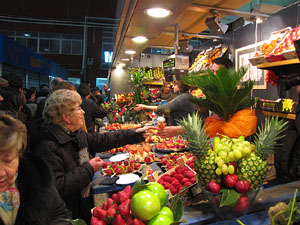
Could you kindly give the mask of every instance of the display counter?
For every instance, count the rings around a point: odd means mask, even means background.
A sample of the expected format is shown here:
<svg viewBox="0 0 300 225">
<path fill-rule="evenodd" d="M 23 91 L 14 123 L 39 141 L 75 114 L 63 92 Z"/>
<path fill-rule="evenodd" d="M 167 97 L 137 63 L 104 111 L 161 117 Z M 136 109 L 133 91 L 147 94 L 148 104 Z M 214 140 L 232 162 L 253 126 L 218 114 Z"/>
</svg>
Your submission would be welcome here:
<svg viewBox="0 0 300 225">
<path fill-rule="evenodd" d="M 268 211 L 269 207 L 273 206 L 281 201 L 288 202 L 294 195 L 295 189 L 300 187 L 300 181 L 263 188 L 256 197 L 255 201 L 252 208 L 250 209 L 250 213 L 239 219 L 246 225 L 269 225 L 270 223 L 268 215 Z M 206 201 L 201 194 L 197 199 L 194 200 L 192 205 L 184 208 L 184 214 L 182 219 L 187 220 L 190 225 L 197 224 L 230 225 L 240 224 L 235 220 L 229 220 L 223 221 L 219 219 L 210 207 L 207 201 Z M 95 173 L 93 184 L 92 187 L 95 203 L 96 206 L 102 205 L 102 202 L 106 202 L 107 197 L 108 199 L 109 194 L 122 190 L 127 185 L 119 185 L 115 184 L 109 185 L 103 185 L 99 184 L 105 177 L 99 172 Z M 151 166 L 154 170 L 160 170 L 159 166 L 155 163 L 152 163 Z M 300 192 L 298 192 L 297 201 L 300 201 Z"/>
</svg>

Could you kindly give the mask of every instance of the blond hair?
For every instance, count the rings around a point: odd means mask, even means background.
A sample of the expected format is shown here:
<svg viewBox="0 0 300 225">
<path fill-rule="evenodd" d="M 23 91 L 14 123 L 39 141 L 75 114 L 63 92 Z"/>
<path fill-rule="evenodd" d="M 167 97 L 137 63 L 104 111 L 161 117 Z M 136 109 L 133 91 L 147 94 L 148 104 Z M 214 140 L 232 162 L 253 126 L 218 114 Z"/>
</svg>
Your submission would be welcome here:
<svg viewBox="0 0 300 225">
<path fill-rule="evenodd" d="M 76 104 L 81 105 L 82 101 L 80 96 L 76 91 L 65 89 L 60 89 L 62 90 L 57 90 L 52 93 L 46 101 L 45 106 L 43 112 L 43 118 L 46 123 L 50 124 L 50 123 L 58 125 L 64 125 L 64 121 L 62 119 L 62 115 L 63 113 L 69 116 L 73 116 L 76 109 Z"/>
<path fill-rule="evenodd" d="M 25 125 L 20 121 L 7 114 L 4 113 L 6 112 L 0 112 L 0 152 L 8 151 L 17 150 L 20 156 L 21 156 L 27 146 L 27 130 Z"/>
</svg>

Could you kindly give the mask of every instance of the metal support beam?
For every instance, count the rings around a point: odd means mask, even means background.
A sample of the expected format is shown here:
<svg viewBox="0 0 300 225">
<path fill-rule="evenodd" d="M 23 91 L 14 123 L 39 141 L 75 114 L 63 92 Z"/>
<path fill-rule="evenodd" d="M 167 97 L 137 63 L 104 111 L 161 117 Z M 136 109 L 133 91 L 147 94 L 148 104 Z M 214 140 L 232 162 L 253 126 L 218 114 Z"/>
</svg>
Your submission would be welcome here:
<svg viewBox="0 0 300 225">
<path fill-rule="evenodd" d="M 209 12 L 214 11 L 215 11 L 229 15 L 240 17 L 244 17 L 245 19 L 249 19 L 257 17 L 268 18 L 269 16 L 268 14 L 258 13 L 254 13 L 241 11 L 237 10 L 222 8 L 209 6 L 196 4 L 192 4 L 192 5 L 188 7 L 188 10 L 199 12 L 211 13 Z"/>
<path fill-rule="evenodd" d="M 179 31 L 178 24 L 176 24 L 175 27 L 175 32 L 174 47 L 175 55 L 179 54 L 178 53 L 179 43 L 178 35 L 179 33 L 178 29 Z"/>
<path fill-rule="evenodd" d="M 195 37 L 205 39 L 221 39 L 221 37 L 220 36 L 210 35 L 204 35 L 191 33 L 179 32 L 177 33 L 183 36 L 191 37 Z M 162 33 L 169 35 L 174 35 L 174 32 L 169 31 L 165 31 Z M 176 31 L 175 34 L 176 36 Z"/>
</svg>

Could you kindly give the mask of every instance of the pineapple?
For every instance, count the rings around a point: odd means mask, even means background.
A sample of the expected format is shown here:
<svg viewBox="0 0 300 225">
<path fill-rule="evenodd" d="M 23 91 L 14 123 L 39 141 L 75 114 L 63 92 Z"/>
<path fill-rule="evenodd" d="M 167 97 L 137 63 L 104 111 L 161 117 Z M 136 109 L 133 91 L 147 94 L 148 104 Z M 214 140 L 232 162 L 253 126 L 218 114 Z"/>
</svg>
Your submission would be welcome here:
<svg viewBox="0 0 300 225">
<path fill-rule="evenodd" d="M 262 124 L 261 128 L 258 128 L 258 132 L 256 134 L 254 143 L 256 147 L 254 152 L 241 159 L 237 162 L 237 167 L 238 169 L 237 174 L 240 180 L 246 180 L 250 181 L 251 185 L 251 189 L 256 189 L 260 187 L 263 183 L 268 169 L 267 157 L 273 153 L 277 145 L 276 141 L 277 141 L 283 137 L 282 132 L 287 128 L 286 125 L 287 123 L 282 120 L 278 121 L 278 117 L 274 118 L 267 117 L 265 120 L 264 125 Z"/>
<path fill-rule="evenodd" d="M 220 176 L 216 175 L 215 171 L 217 167 L 215 163 L 215 159 L 216 155 L 209 147 L 209 141 L 204 129 L 202 125 L 202 120 L 196 112 L 192 116 L 188 116 L 187 120 L 183 119 L 184 120 L 179 121 L 180 125 L 184 128 L 186 132 L 183 136 L 189 141 L 188 145 L 191 151 L 197 158 L 195 162 L 195 168 L 199 179 L 198 179 L 201 185 L 204 186 L 209 182 L 213 180 L 219 182 L 220 182 Z"/>
</svg>

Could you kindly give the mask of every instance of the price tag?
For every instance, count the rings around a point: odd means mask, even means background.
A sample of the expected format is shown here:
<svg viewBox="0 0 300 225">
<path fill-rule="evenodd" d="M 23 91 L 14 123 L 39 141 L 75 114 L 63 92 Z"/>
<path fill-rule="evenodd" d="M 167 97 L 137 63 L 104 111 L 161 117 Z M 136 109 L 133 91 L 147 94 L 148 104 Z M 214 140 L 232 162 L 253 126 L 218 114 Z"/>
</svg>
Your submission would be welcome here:
<svg viewBox="0 0 300 225">
<path fill-rule="evenodd" d="M 182 168 L 186 166 L 187 159 L 185 155 L 182 156 L 178 158 L 176 159 L 178 160 L 176 160 L 180 167 L 182 167 Z"/>
<path fill-rule="evenodd" d="M 153 182 L 158 181 L 159 177 L 157 171 L 152 172 L 154 173 L 148 175 L 147 178 L 149 182 Z"/>
</svg>

